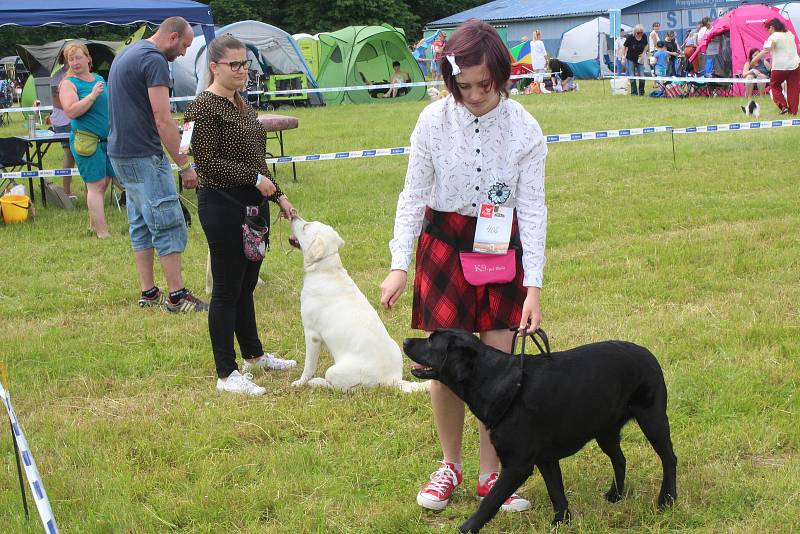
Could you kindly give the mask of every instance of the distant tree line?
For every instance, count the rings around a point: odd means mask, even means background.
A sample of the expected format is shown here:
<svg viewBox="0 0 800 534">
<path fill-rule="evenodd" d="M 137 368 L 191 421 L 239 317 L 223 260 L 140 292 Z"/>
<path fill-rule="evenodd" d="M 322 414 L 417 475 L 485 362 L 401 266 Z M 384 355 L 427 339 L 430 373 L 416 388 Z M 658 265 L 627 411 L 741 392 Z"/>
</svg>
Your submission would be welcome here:
<svg viewBox="0 0 800 534">
<path fill-rule="evenodd" d="M 388 23 L 404 29 L 409 42 L 418 40 L 426 23 L 439 19 L 482 4 L 488 0 L 256 0 L 199 0 L 211 6 L 215 24 L 222 25 L 249 19 L 261 21 L 281 28 L 291 34 L 303 32 L 312 34 L 328 31 L 334 31 L 350 25 L 366 25 Z M 91 27 L 55 27 L 49 26 L 32 28 L 7 26 L 0 27 L 0 57 L 16 54 L 14 46 L 18 44 L 40 44 L 66 38 L 85 38 L 114 41 L 124 39 L 134 31 L 135 27 L 115 27 L 108 24 Z"/>
</svg>

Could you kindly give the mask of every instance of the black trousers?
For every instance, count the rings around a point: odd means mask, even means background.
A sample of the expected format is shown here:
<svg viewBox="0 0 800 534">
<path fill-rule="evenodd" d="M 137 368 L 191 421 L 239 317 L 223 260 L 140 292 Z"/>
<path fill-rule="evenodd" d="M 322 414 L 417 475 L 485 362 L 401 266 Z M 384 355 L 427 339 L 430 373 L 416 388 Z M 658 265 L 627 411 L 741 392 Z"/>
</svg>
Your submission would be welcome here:
<svg viewBox="0 0 800 534">
<path fill-rule="evenodd" d="M 263 348 L 259 338 L 256 323 L 253 296 L 262 262 L 252 262 L 244 256 L 242 241 L 242 225 L 244 217 L 244 209 L 212 189 L 200 188 L 198 192 L 198 206 L 199 218 L 209 246 L 213 279 L 213 287 L 208 318 L 210 336 L 217 374 L 222 379 L 238 369 L 234 347 L 234 334 L 237 339 L 242 357 L 247 359 L 263 355 Z M 227 193 L 243 204 L 257 206 L 265 199 L 254 186 L 224 189 Z M 268 210 L 266 202 L 262 208 Z"/>
</svg>

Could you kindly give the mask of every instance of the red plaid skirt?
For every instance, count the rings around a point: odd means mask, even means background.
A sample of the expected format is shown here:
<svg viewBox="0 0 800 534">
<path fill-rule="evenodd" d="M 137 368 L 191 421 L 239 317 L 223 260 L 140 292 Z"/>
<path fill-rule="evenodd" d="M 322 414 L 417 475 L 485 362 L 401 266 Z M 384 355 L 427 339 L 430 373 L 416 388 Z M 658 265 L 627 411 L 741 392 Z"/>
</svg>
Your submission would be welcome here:
<svg viewBox="0 0 800 534">
<path fill-rule="evenodd" d="M 519 324 L 527 291 L 523 284 L 524 273 L 521 261 L 521 246 L 515 213 L 512 229 L 511 245 L 517 248 L 516 277 L 512 282 L 473 287 L 465 280 L 459 258 L 457 243 L 464 243 L 471 251 L 477 219 L 456 213 L 435 211 L 427 207 L 424 217 L 428 224 L 437 228 L 436 235 L 447 236 L 446 241 L 432 235 L 423 229 L 417 246 L 412 315 L 412 328 L 430 332 L 440 328 L 460 328 L 474 333 L 508 328 Z"/>
</svg>

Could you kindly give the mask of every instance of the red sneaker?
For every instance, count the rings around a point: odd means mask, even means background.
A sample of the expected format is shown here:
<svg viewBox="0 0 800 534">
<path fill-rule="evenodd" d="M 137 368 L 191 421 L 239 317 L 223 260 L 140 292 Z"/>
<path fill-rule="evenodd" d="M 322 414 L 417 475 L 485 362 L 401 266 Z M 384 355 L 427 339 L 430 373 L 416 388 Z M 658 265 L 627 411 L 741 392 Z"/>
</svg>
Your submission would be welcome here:
<svg viewBox="0 0 800 534">
<path fill-rule="evenodd" d="M 502 510 L 507 511 L 520 512 L 530 509 L 531 503 L 527 500 L 514 493 L 505 501 L 501 507 Z M 489 478 L 482 484 L 477 484 L 477 495 L 479 500 L 482 500 L 489 492 L 496 482 L 499 475 L 497 472 L 490 474 Z"/>
<path fill-rule="evenodd" d="M 424 485 L 417 496 L 417 503 L 421 506 L 428 509 L 437 511 L 442 510 L 447 506 L 450 497 L 455 490 L 462 482 L 462 475 L 461 471 L 456 471 L 454 464 L 441 461 L 439 469 L 430 475 L 430 481 Z"/>
</svg>

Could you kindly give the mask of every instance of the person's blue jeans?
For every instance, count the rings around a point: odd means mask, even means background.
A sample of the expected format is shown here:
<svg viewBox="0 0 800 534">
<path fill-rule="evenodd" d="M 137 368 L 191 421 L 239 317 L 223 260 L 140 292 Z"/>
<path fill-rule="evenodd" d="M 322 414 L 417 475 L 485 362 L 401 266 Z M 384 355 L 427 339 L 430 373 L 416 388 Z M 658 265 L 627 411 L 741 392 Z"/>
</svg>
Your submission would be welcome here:
<svg viewBox="0 0 800 534">
<path fill-rule="evenodd" d="M 621 60 L 617 58 L 615 58 L 615 62 L 616 72 L 617 75 L 622 74 L 624 70 L 624 66 Z"/>
<path fill-rule="evenodd" d="M 705 77 L 713 77 L 714 63 L 714 57 L 712 56 L 706 56 L 705 63 L 705 69 L 704 73 Z"/>
<path fill-rule="evenodd" d="M 644 70 L 643 65 L 635 61 L 628 59 L 626 61 L 626 76 L 633 76 L 642 77 Z M 637 80 L 630 80 L 631 92 L 632 95 L 639 95 L 644 96 L 645 88 L 645 79 Z M 637 81 L 638 81 L 638 92 L 637 89 Z"/>
<path fill-rule="evenodd" d="M 185 249 L 188 238 L 186 225 L 180 204 L 170 163 L 164 152 L 156 156 L 133 157 L 129 158 L 109 157 L 117 176 L 126 190 L 126 202 L 129 224 L 129 232 L 134 252 L 154 248 L 160 257 L 173 253 L 182 253 Z"/>
<path fill-rule="evenodd" d="M 680 71 L 680 57 L 673 57 L 675 58 L 670 58 L 668 71 L 667 72 L 667 76 L 681 76 L 682 74 Z"/>
</svg>

